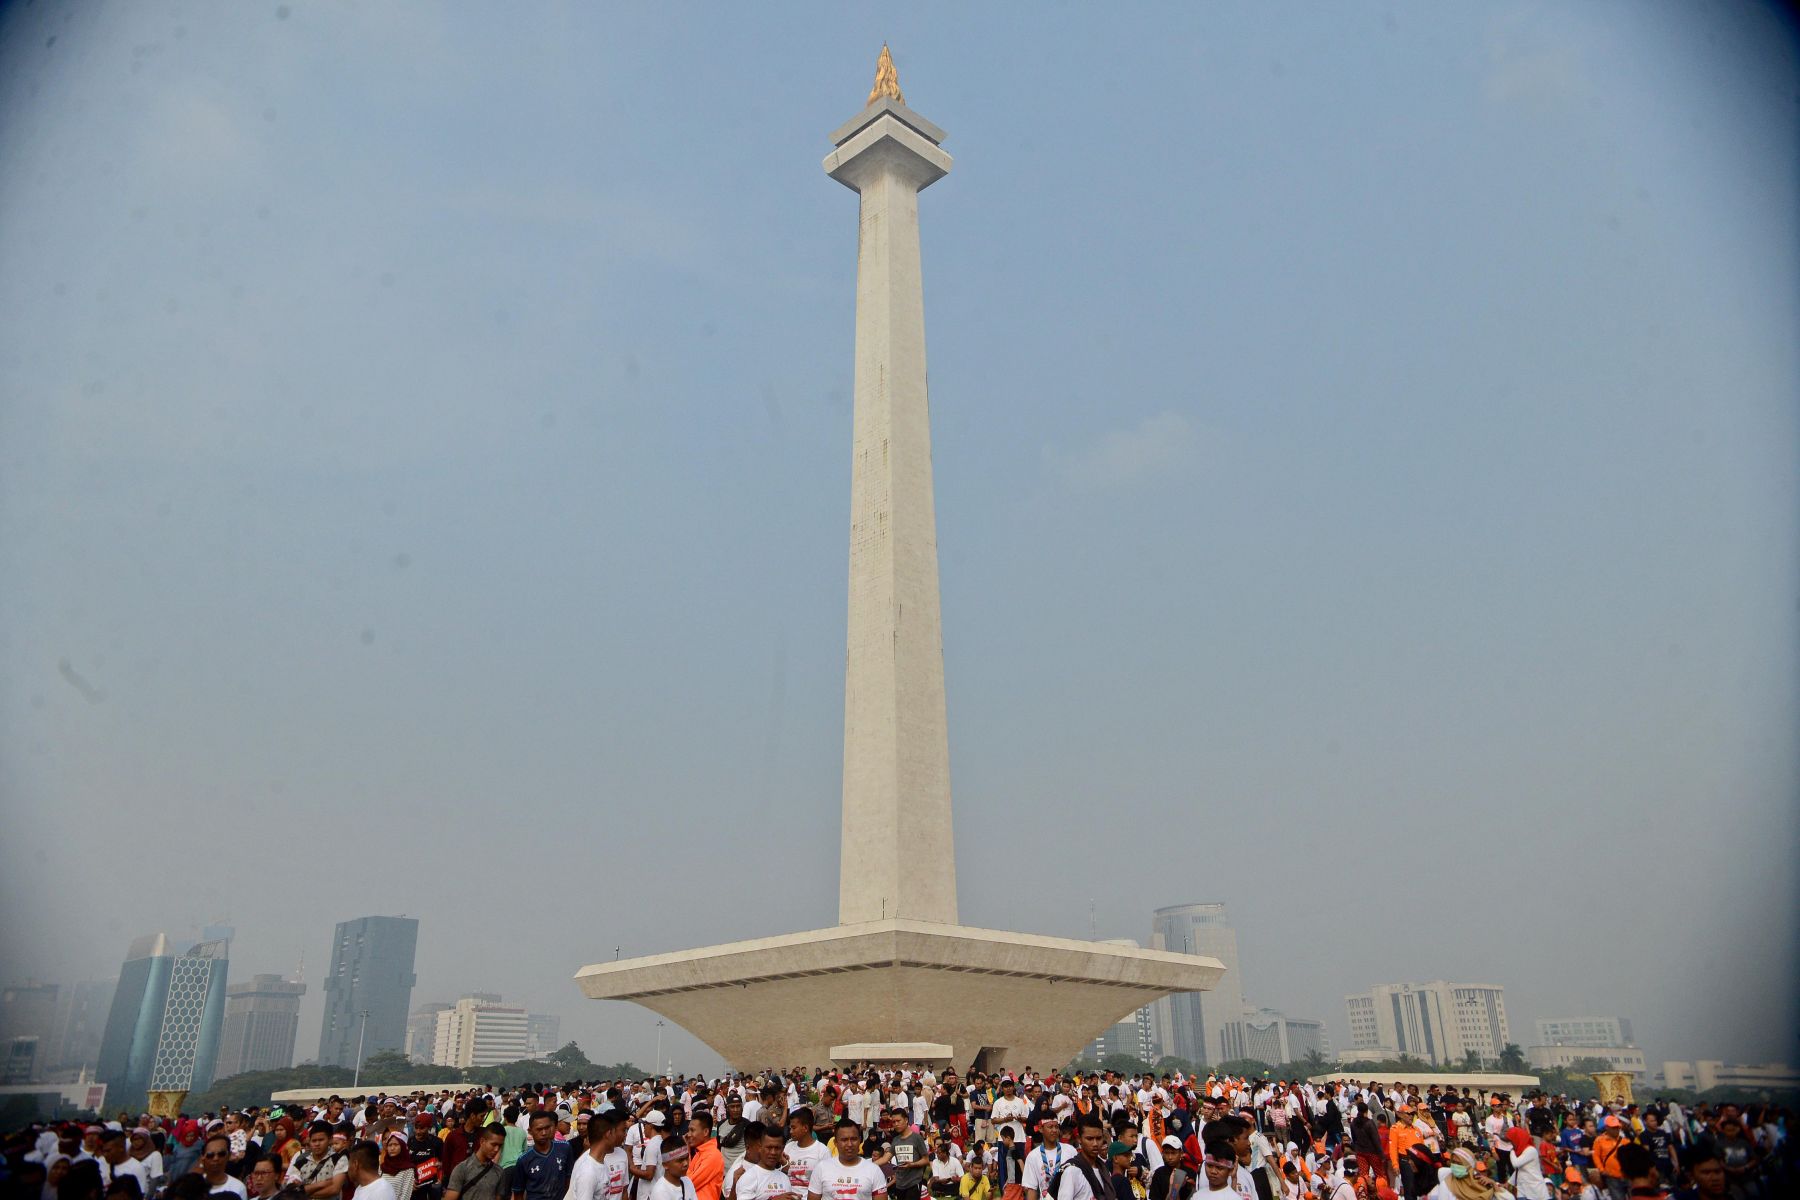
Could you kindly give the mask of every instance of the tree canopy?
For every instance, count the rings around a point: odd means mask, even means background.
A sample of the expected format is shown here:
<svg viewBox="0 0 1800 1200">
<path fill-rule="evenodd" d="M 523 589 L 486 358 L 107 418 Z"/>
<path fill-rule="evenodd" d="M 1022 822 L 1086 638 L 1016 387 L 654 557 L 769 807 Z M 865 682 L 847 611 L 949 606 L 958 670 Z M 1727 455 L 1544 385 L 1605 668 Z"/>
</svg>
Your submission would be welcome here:
<svg viewBox="0 0 1800 1200">
<path fill-rule="evenodd" d="M 185 1112 L 196 1113 L 267 1104 L 273 1093 L 302 1088 L 328 1088 L 348 1099 L 361 1093 L 353 1080 L 360 1080 L 362 1088 L 452 1083 L 500 1086 L 580 1080 L 644 1079 L 648 1073 L 628 1062 L 609 1065 L 593 1064 L 573 1040 L 541 1059 L 462 1069 L 417 1063 L 396 1051 L 382 1051 L 366 1056 L 359 1075 L 350 1068 L 306 1064 L 286 1069 L 245 1073 L 216 1081 L 209 1090 L 189 1096 L 183 1104 Z"/>
</svg>

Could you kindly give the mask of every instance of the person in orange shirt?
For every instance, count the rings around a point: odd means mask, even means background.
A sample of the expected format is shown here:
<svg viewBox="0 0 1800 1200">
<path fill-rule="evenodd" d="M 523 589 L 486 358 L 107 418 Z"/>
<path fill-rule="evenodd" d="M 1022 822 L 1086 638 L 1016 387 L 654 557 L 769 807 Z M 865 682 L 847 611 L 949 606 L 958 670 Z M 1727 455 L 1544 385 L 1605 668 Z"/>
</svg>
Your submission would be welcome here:
<svg viewBox="0 0 1800 1200">
<path fill-rule="evenodd" d="M 1618 1116 L 1608 1115 L 1604 1120 L 1603 1128 L 1594 1140 L 1592 1154 L 1594 1166 L 1601 1173 L 1603 1185 L 1615 1198 L 1624 1196 L 1627 1190 L 1623 1171 L 1618 1159 L 1618 1150 L 1623 1143 L 1622 1124 Z"/>
<path fill-rule="evenodd" d="M 689 1120 L 683 1139 L 691 1154 L 687 1175 L 699 1200 L 720 1200 L 724 1170 L 723 1155 L 713 1134 L 711 1113 L 702 1108 L 697 1108 Z"/>
<path fill-rule="evenodd" d="M 1387 1153 L 1391 1169 L 1397 1173 L 1401 1183 L 1401 1193 L 1410 1200 L 1422 1193 L 1414 1185 L 1415 1158 L 1408 1151 L 1423 1142 L 1423 1136 L 1415 1124 L 1412 1104 L 1400 1104 L 1398 1116 L 1389 1130 Z"/>
</svg>

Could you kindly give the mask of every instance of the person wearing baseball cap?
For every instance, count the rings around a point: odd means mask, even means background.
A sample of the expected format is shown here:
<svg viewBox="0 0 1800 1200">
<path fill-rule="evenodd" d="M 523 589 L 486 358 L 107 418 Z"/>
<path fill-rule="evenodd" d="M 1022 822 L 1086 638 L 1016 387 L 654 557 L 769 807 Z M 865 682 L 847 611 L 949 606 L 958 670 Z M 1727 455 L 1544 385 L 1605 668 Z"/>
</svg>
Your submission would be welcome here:
<svg viewBox="0 0 1800 1200">
<path fill-rule="evenodd" d="M 630 1174 L 638 1181 L 634 1187 L 634 1192 L 647 1193 L 661 1172 L 663 1133 L 667 1119 L 663 1111 L 648 1105 L 639 1115 L 638 1121 L 626 1139 L 631 1158 Z"/>
<path fill-rule="evenodd" d="M 1149 1200 L 1179 1200 L 1188 1189 L 1192 1173 L 1191 1168 L 1185 1164 L 1181 1140 L 1171 1133 L 1165 1136 L 1160 1144 L 1162 1163 L 1151 1175 L 1148 1187 Z"/>
</svg>

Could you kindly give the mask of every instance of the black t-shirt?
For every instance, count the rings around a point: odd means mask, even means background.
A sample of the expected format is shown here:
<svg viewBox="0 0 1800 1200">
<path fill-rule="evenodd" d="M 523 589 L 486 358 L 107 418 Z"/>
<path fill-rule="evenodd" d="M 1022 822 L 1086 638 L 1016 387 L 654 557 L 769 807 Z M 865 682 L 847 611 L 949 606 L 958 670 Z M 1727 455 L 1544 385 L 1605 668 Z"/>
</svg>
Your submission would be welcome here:
<svg viewBox="0 0 1800 1200">
<path fill-rule="evenodd" d="M 1166 1162 L 1152 1173 L 1148 1186 L 1148 1192 L 1149 1200 L 1168 1200 L 1172 1177 L 1178 1168 Z"/>
<path fill-rule="evenodd" d="M 1662 1128 L 1651 1130 L 1646 1128 L 1640 1136 L 1640 1141 L 1659 1161 L 1670 1162 L 1670 1148 L 1672 1140 L 1669 1130 Z"/>
</svg>

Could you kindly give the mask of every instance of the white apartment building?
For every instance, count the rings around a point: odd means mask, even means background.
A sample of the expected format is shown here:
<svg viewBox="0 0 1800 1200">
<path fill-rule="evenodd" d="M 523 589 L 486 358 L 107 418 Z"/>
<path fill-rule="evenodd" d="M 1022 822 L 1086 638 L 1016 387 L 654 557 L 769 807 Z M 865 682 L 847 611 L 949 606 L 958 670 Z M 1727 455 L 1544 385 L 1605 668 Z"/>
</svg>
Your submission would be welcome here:
<svg viewBox="0 0 1800 1200">
<path fill-rule="evenodd" d="M 1374 1060 L 1410 1055 L 1435 1065 L 1460 1063 L 1470 1052 L 1484 1060 L 1496 1060 L 1510 1037 L 1501 985 L 1454 983 L 1441 981 L 1378 985 L 1363 993 L 1345 997 L 1354 1051 Z"/>
<path fill-rule="evenodd" d="M 518 1061 L 530 1057 L 529 1015 L 525 1007 L 504 1005 L 492 1000 L 468 996 L 436 1014 L 431 1060 L 434 1065 L 457 1067 L 481 1067 Z"/>
</svg>

